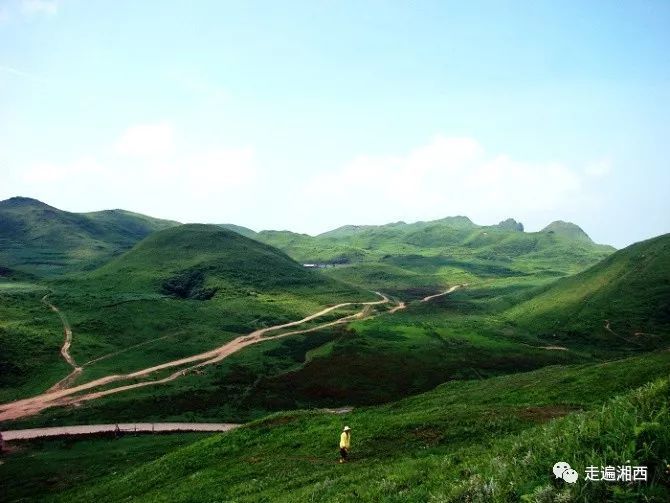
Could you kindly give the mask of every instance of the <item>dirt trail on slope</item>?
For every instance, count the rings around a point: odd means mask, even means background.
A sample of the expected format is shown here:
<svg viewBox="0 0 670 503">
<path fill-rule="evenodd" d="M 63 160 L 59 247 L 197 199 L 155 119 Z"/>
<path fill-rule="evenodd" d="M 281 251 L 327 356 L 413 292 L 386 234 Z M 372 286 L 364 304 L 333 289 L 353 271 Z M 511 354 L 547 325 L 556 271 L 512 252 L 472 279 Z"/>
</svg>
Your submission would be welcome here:
<svg viewBox="0 0 670 503">
<path fill-rule="evenodd" d="M 32 415 L 51 407 L 69 405 L 136 388 L 166 383 L 199 368 L 216 363 L 247 346 L 260 342 L 313 331 L 367 317 L 367 309 L 371 306 L 389 303 L 389 298 L 378 292 L 374 292 L 383 299 L 369 302 L 348 302 L 329 307 L 300 320 L 257 330 L 245 336 L 238 337 L 216 349 L 126 374 L 112 375 L 69 388 L 59 388 L 34 397 L 0 405 L 0 421 L 13 420 Z M 322 316 L 334 310 L 353 305 L 360 305 L 364 307 L 360 312 L 312 328 L 288 332 L 271 337 L 264 337 L 266 333 L 296 326 Z M 165 369 L 182 366 L 190 363 L 197 363 L 186 368 L 178 370 L 162 379 L 135 383 L 77 396 L 72 396 L 81 392 L 94 389 L 114 382 L 139 378 Z"/>
<path fill-rule="evenodd" d="M 42 298 L 42 302 L 58 315 L 61 320 L 63 327 L 64 341 L 60 351 L 61 354 L 64 359 L 73 369 L 71 373 L 48 389 L 47 392 L 55 391 L 69 386 L 83 370 L 82 368 L 77 365 L 74 359 L 69 352 L 72 342 L 73 335 L 72 330 L 64 314 L 54 305 L 47 300 L 48 294 Z"/>
<path fill-rule="evenodd" d="M 444 292 L 443 292 L 425 297 L 420 301 L 422 302 L 427 302 L 435 298 L 447 295 L 462 287 L 468 286 L 466 285 L 468 284 L 463 284 L 461 285 L 457 285 L 453 286 Z"/>
<path fill-rule="evenodd" d="M 604 325 L 604 329 L 611 334 L 624 341 L 630 344 L 631 344 L 635 345 L 639 347 L 644 347 L 643 345 L 638 343 L 638 342 L 630 340 L 627 338 L 613 331 L 610 326 L 610 322 L 609 320 L 605 320 Z"/>
</svg>

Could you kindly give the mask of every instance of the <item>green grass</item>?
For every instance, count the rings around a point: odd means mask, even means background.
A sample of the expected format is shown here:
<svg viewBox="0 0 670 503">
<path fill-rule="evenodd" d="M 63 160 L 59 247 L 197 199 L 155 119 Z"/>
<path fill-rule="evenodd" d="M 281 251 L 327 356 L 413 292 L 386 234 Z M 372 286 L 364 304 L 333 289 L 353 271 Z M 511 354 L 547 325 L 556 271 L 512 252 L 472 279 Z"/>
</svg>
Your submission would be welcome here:
<svg viewBox="0 0 670 503">
<path fill-rule="evenodd" d="M 177 451 L 122 476 L 107 479 L 62 495 L 64 501 L 90 501 L 104 496 L 109 502 L 130 499 L 141 501 L 377 501 L 517 501 L 524 495 L 570 493 L 572 498 L 582 501 L 609 501 L 612 487 L 581 482 L 574 488 L 552 485 L 551 466 L 561 458 L 581 470 L 589 464 L 649 464 L 653 483 L 643 486 L 617 486 L 617 490 L 633 498 L 640 491 L 656 502 L 668 497 L 667 476 L 663 475 L 670 452 L 668 432 L 668 374 L 670 367 L 670 353 L 666 352 L 602 364 L 545 368 L 537 371 L 482 380 L 447 383 L 430 392 L 387 405 L 359 409 L 343 416 L 311 412 L 275 415 L 228 434 L 216 436 Z M 336 439 L 344 423 L 353 426 L 353 455 L 351 464 L 337 465 Z"/>
<path fill-rule="evenodd" d="M 425 391 L 445 381 L 479 378 L 535 369 L 547 365 L 599 361 L 620 357 L 642 348 L 610 343 L 612 338 L 583 332 L 590 337 L 557 337 L 517 321 L 516 306 L 532 301 L 556 281 L 552 275 L 469 276 L 470 285 L 450 295 L 424 303 L 413 300 L 446 288 L 449 284 L 421 287 L 437 264 L 424 258 L 415 260 L 416 267 L 427 268 L 426 275 L 390 293 L 409 302 L 408 309 L 340 327 L 251 347 L 210 368 L 168 384 L 126 392 L 82 405 L 76 409 L 51 410 L 19 423 L 28 425 L 116 420 L 184 419 L 246 421 L 274 411 L 301 408 L 378 404 Z M 111 374 L 125 373 L 211 349 L 256 328 L 296 320 L 333 302 L 374 298 L 371 294 L 328 277 L 360 266 L 354 265 L 320 271 L 306 270 L 278 251 L 227 231 L 208 226 L 183 226 L 154 235 L 126 254 L 93 273 L 51 283 L 55 291 L 51 298 L 70 319 L 76 337 L 71 353 L 85 368 L 79 383 Z M 201 288 L 217 289 L 211 300 L 178 299 L 161 293 L 165 281 L 185 270 L 203 271 Z M 354 311 L 342 309 L 300 328 L 309 328 Z M 13 396 L 35 388 L 12 388 Z M 59 355 L 54 351 L 52 365 L 59 365 Z M 543 349 L 556 346 L 566 347 L 568 351 Z M 266 278 L 273 270 L 277 275 L 268 282 Z M 215 252 L 226 249 L 223 259 Z M 314 351 L 325 344 L 328 351 Z"/>
<path fill-rule="evenodd" d="M 167 453 L 208 436 L 200 433 L 181 434 L 129 435 L 116 439 L 111 435 L 101 435 L 90 437 L 70 437 L 58 439 L 42 439 L 12 443 L 8 452 L 0 457 L 0 482 L 3 501 L 20 501 L 44 499 L 52 495 L 99 479 L 106 476 L 118 476 L 146 463 L 156 459 Z"/>
<path fill-rule="evenodd" d="M 22 294 L 15 281 L 5 295 L 13 310 L 7 311 L 8 327 L 1 333 L 7 371 L 0 390 L 3 401 L 32 395 L 45 390 L 70 371 L 57 350 L 63 339 L 59 318 L 38 300 L 50 288 L 50 299 L 70 321 L 74 336 L 71 354 L 84 371 L 76 382 L 81 383 L 111 374 L 126 373 L 213 349 L 256 329 L 297 320 L 335 303 L 378 300 L 376 295 L 304 268 L 279 251 L 216 226 L 184 225 L 156 233 L 144 240 L 130 251 L 94 272 L 48 281 L 37 294 Z M 185 271 L 196 274 L 199 282 L 194 288 L 213 292 L 206 298 L 166 291 L 166 285 L 176 278 L 182 279 Z M 173 393 L 195 396 L 212 388 L 211 381 L 218 382 L 224 378 L 220 375 L 210 376 L 208 371 L 206 378 L 188 382 L 188 392 L 180 385 L 173 387 Z M 292 341 L 281 341 L 288 353 L 277 366 L 267 371 L 291 370 L 311 347 L 308 343 L 299 358 L 293 354 Z M 163 411 L 163 405 L 130 408 L 134 421 Z M 193 411 L 193 404 L 184 399 L 179 407 L 165 406 L 175 416 Z M 354 308 L 337 310 L 317 321 L 324 322 L 355 312 Z M 202 400 L 215 410 L 200 412 L 200 417 L 220 411 L 210 397 Z M 21 331 L 10 328 L 18 323 L 18 319 L 35 320 L 33 328 L 27 322 Z M 43 319 L 51 329 L 47 337 L 37 336 L 45 331 L 38 326 Z M 80 413 L 80 418 L 113 419 L 117 416 L 91 415 Z M 22 354 L 32 354 L 33 358 L 23 361 Z M 316 321 L 301 328 L 315 327 Z M 162 396 L 152 389 L 149 393 Z"/>
<path fill-rule="evenodd" d="M 670 235 L 665 235 L 635 244 L 610 256 L 590 269 L 547 286 L 543 291 L 509 310 L 507 316 L 519 324 L 537 332 L 555 334 L 558 340 L 573 340 L 581 337 L 583 344 L 603 345 L 605 340 L 614 347 L 641 348 L 662 347 L 667 341 L 667 335 L 670 328 Z M 610 320 L 612 331 L 619 333 L 622 337 L 618 338 L 602 329 L 606 320 Z"/>
<path fill-rule="evenodd" d="M 113 210 L 82 214 L 65 212 L 33 199 L 17 197 L 0 202 L 0 264 L 43 276 L 54 276 L 69 272 L 91 268 L 128 249 L 154 231 L 178 225 L 177 222 L 157 219 L 121 210 Z"/>
<path fill-rule="evenodd" d="M 0 359 L 0 402 L 10 401 L 26 395 L 37 394 L 45 389 L 45 383 L 54 383 L 69 371 L 69 366 L 60 359 L 59 351 L 63 340 L 62 326 L 57 316 L 49 311 L 40 300 L 48 291 L 42 286 L 28 283 L 0 282 Z"/>
</svg>

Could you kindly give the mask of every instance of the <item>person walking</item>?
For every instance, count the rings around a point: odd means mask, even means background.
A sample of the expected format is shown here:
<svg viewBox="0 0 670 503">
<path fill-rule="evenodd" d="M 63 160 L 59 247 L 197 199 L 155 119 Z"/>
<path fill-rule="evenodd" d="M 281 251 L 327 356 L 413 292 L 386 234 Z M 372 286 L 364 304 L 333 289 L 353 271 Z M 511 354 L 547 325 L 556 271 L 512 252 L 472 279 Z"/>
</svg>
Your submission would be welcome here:
<svg viewBox="0 0 670 503">
<path fill-rule="evenodd" d="M 349 426 L 345 426 L 341 434 L 339 448 L 340 446 L 340 463 L 344 463 L 347 462 L 349 454 L 351 437 L 351 429 Z"/>
</svg>

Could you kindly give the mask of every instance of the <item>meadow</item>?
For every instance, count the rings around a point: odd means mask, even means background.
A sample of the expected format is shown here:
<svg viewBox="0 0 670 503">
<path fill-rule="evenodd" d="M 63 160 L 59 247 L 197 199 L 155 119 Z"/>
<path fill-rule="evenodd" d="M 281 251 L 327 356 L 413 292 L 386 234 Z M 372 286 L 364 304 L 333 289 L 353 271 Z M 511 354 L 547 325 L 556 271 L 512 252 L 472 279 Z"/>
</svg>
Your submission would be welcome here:
<svg viewBox="0 0 670 503">
<path fill-rule="evenodd" d="M 604 363 L 547 367 L 535 371 L 486 379 L 449 382 L 431 391 L 385 405 L 358 408 L 342 416 L 313 410 L 274 414 L 230 433 L 208 437 L 138 466 L 131 466 L 114 475 L 105 474 L 69 491 L 46 499 L 61 501 L 121 500 L 154 501 L 349 501 L 362 500 L 415 501 L 631 501 L 667 501 L 670 480 L 665 470 L 670 454 L 668 413 L 670 354 L 666 351 Z M 552 481 L 551 468 L 559 460 L 567 461 L 582 474 L 588 465 L 641 464 L 649 467 L 649 481 L 645 484 L 613 484 L 581 481 L 574 486 Z M 352 462 L 338 465 L 336 442 L 343 423 L 353 427 Z M 86 456 L 71 460 L 74 469 L 99 455 L 92 449 Z M 50 456 L 64 456 L 58 448 Z M 98 445 L 107 447 L 107 440 L 99 440 Z M 145 437 L 128 441 L 144 442 Z"/>
</svg>

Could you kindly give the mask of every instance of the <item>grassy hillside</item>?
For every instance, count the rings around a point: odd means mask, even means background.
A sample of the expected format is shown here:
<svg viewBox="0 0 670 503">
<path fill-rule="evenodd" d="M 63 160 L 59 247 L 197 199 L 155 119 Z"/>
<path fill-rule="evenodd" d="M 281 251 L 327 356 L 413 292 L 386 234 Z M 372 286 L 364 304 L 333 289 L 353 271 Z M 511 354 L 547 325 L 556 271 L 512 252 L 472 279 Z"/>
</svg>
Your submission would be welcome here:
<svg viewBox="0 0 670 503">
<path fill-rule="evenodd" d="M 276 249 L 217 226 L 184 225 L 157 232 L 146 238 L 131 250 L 92 272 L 50 281 L 29 294 L 7 290 L 7 317 L 12 321 L 1 334 L 0 345 L 5 350 L 0 361 L 13 371 L 0 384 L 0 402 L 45 390 L 57 380 L 51 376 L 60 369 L 62 378 L 69 372 L 57 349 L 63 336 L 59 318 L 39 300 L 50 290 L 49 300 L 59 308 L 71 325 L 73 333 L 72 356 L 84 369 L 77 382 L 85 382 L 114 373 L 126 373 L 216 348 L 237 337 L 267 326 L 298 320 L 331 304 L 378 299 L 372 292 L 357 289 L 304 268 Z M 32 316 L 48 323 L 52 330 L 47 338 L 36 335 L 45 332 L 38 323 L 28 324 L 22 331 L 15 327 Z M 206 389 L 211 383 L 197 375 L 195 381 L 189 381 L 187 394 L 202 386 Z M 22 363 L 25 354 L 40 355 L 41 366 Z M 140 418 L 151 415 L 155 409 L 148 406 L 146 410 L 129 409 Z M 180 408 L 171 407 L 172 414 L 184 413 L 190 406 L 185 400 Z M 178 393 L 185 391 L 178 385 L 174 389 Z M 293 359 L 289 358 L 286 365 L 294 365 Z M 35 336 L 26 337 L 28 330 Z"/>
<path fill-rule="evenodd" d="M 87 403 L 77 408 L 47 411 L 45 416 L 29 420 L 30 425 L 46 420 L 64 423 L 108 420 L 114 418 L 130 420 L 151 419 L 248 421 L 272 411 L 309 407 L 376 404 L 424 391 L 446 381 L 487 377 L 550 365 L 608 359 L 643 349 L 636 346 L 612 344 L 612 337 L 557 338 L 523 323 L 524 309 L 515 309 L 554 278 L 538 275 L 499 277 L 511 269 L 489 265 L 475 269 L 471 262 L 468 266 L 483 279 L 452 294 L 423 304 L 421 297 L 438 292 L 438 287 L 415 287 L 402 292 L 408 307 L 403 311 L 324 330 L 250 348 L 215 365 L 163 387 L 139 389 Z M 72 352 L 78 362 L 92 361 L 81 378 L 85 381 L 120 371 L 125 372 L 203 351 L 256 328 L 297 319 L 330 303 L 369 296 L 303 267 L 272 248 L 213 226 L 190 225 L 155 233 L 130 252 L 85 277 L 55 283 L 54 301 L 69 317 L 76 337 Z M 414 259 L 427 269 L 424 279 L 430 276 L 431 263 L 420 257 Z M 99 357 L 147 342 L 141 346 L 98 361 Z M 654 299 L 659 302 L 668 297 L 660 290 Z M 370 280 L 368 284 L 380 288 L 388 285 Z"/>
<path fill-rule="evenodd" d="M 153 231 L 178 225 L 177 222 L 157 219 L 121 210 L 113 210 L 82 214 L 66 212 L 30 198 L 16 197 L 0 202 L 0 265 L 47 276 L 51 276 L 84 268 L 91 268 L 128 249 Z"/>
<path fill-rule="evenodd" d="M 251 229 L 241 226 L 233 224 L 219 224 L 219 226 L 225 229 L 233 231 L 246 237 L 253 238 L 257 237 L 257 233 Z"/>
<path fill-rule="evenodd" d="M 489 379 L 445 384 L 428 393 L 383 406 L 357 410 L 344 415 L 309 412 L 276 415 L 224 435 L 214 436 L 144 465 L 95 482 L 54 498 L 63 501 L 89 501 L 103 498 L 108 501 L 380 501 L 668 501 L 670 482 L 666 469 L 670 453 L 668 413 L 670 353 L 664 352 L 605 364 L 547 368 L 533 372 Z M 582 480 L 586 465 L 648 465 L 650 482 L 643 484 L 589 483 Z M 352 461 L 342 466 L 337 463 L 337 438 L 343 424 L 353 426 Z M 559 460 L 567 461 L 580 472 L 580 480 L 574 487 L 554 482 L 551 467 Z"/>
<path fill-rule="evenodd" d="M 183 289 L 188 290 L 188 283 L 202 281 L 216 290 L 233 291 L 244 288 L 249 295 L 251 289 L 268 290 L 273 289 L 282 291 L 286 288 L 317 288 L 336 283 L 306 269 L 279 250 L 218 226 L 195 224 L 188 224 L 158 232 L 146 238 L 130 251 L 112 261 L 90 274 L 88 279 L 98 281 L 107 286 L 115 284 L 117 288 L 130 290 L 141 289 L 158 292 L 170 293 L 170 282 L 173 283 L 174 296 L 188 296 L 189 291 L 180 292 L 178 282 L 184 282 Z"/>
<path fill-rule="evenodd" d="M 449 217 L 441 220 L 408 224 L 401 222 L 377 226 L 345 226 L 314 237 L 285 231 L 261 231 L 254 238 L 279 248 L 298 261 L 333 266 L 326 271 L 331 276 L 356 284 L 385 289 L 401 297 L 411 295 L 414 288 L 437 288 L 458 282 L 475 282 L 482 279 L 506 277 L 543 276 L 548 280 L 578 272 L 608 256 L 614 249 L 608 246 L 596 245 L 586 235 L 560 230 L 556 222 L 540 233 L 523 233 L 523 225 L 510 219 L 493 226 L 478 226 L 466 217 Z M 560 223 L 569 229 L 580 229 L 573 224 Z"/>
<path fill-rule="evenodd" d="M 598 264 L 579 274 L 558 280 L 539 294 L 511 309 L 507 315 L 519 324 L 538 333 L 549 334 L 557 340 L 583 339 L 583 343 L 606 344 L 633 349 L 656 347 L 667 342 L 670 331 L 670 233 L 628 247 L 613 254 Z M 608 320 L 610 330 L 603 328 Z"/>
</svg>

